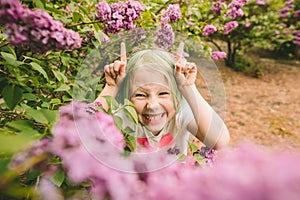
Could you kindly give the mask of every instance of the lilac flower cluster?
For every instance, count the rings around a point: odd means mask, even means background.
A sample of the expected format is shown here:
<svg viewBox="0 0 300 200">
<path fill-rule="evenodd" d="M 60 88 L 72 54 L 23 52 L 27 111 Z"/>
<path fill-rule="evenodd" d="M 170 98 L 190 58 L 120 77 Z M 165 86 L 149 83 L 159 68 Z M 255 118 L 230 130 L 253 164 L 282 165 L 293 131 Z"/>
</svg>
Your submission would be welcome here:
<svg viewBox="0 0 300 200">
<path fill-rule="evenodd" d="M 113 3 L 109 4 L 105 2 L 99 2 L 96 6 L 96 7 L 98 14 L 97 18 L 101 21 L 105 23 L 104 33 L 108 34 L 110 33 L 114 34 L 118 34 L 122 29 L 127 30 L 131 30 L 135 28 L 134 21 L 140 18 L 141 14 L 144 10 L 145 8 L 144 4 L 141 3 L 136 1 L 132 1 L 130 0 L 130 1 Z"/>
<path fill-rule="evenodd" d="M 279 199 L 297 200 L 299 196 L 300 186 L 300 175 L 298 171 L 300 167 L 300 153 L 293 151 L 268 151 L 253 145 L 242 145 L 238 147 L 225 149 L 218 151 L 218 157 L 212 167 L 197 167 L 188 158 L 185 162 L 175 161 L 164 167 L 150 172 L 146 170 L 156 162 L 161 162 L 170 154 L 164 154 L 164 157 L 159 157 L 155 160 L 151 159 L 148 154 L 143 154 L 143 159 L 136 160 L 132 158 L 132 153 L 129 157 L 123 158 L 121 152 L 112 147 L 117 144 L 121 149 L 125 146 L 120 143 L 121 134 L 115 127 L 111 116 L 101 112 L 90 115 L 85 109 L 87 105 L 79 102 L 74 102 L 61 108 L 61 116 L 60 120 L 53 130 L 53 140 L 49 146 L 50 152 L 62 158 L 62 164 L 67 173 L 68 177 L 73 183 L 78 184 L 84 181 L 92 182 L 88 192 L 97 198 L 150 200 L 159 199 L 206 199 L 210 200 L 219 199 L 245 200 L 260 199 L 274 200 Z M 215 153 L 205 148 L 198 152 L 209 159 Z M 136 173 L 127 173 L 111 166 L 119 166 Z M 44 193 L 50 184 L 40 184 L 40 191 Z M 117 161 L 116 165 L 107 165 L 112 160 Z M 99 155 L 105 156 L 107 160 L 99 160 Z M 55 192 L 53 185 L 51 191 Z M 108 138 L 115 137 L 116 139 Z"/>
<path fill-rule="evenodd" d="M 295 33 L 294 38 L 293 36 L 294 42 L 295 44 L 300 46 L 300 30 L 296 30 Z"/>
<path fill-rule="evenodd" d="M 265 1 L 263 0 L 257 0 L 256 3 L 256 5 L 260 5 L 261 6 L 266 5 Z"/>
<path fill-rule="evenodd" d="M 216 0 L 212 2 L 212 10 L 218 15 L 220 15 L 222 8 L 223 8 L 222 5 L 223 2 L 227 2 L 227 0 Z"/>
<path fill-rule="evenodd" d="M 44 53 L 50 50 L 57 51 L 66 49 L 67 50 L 73 50 L 81 47 L 81 39 L 79 34 L 73 30 L 65 29 L 62 23 L 54 20 L 48 13 L 39 9 L 33 10 L 27 8 L 21 4 L 20 4 L 18 0 L 2 0 L 0 3 L 0 24 L 4 26 L 6 31 L 5 32 L 11 44 L 16 45 L 26 45 L 30 47 L 32 51 Z"/>
<path fill-rule="evenodd" d="M 180 8 L 178 4 L 172 4 L 168 6 L 166 12 L 164 12 L 164 15 L 168 16 L 168 18 L 169 18 L 171 22 L 175 22 L 179 20 L 180 19 L 182 14 L 181 13 Z"/>
<path fill-rule="evenodd" d="M 286 18 L 289 17 L 290 13 L 291 10 L 295 7 L 294 2 L 294 0 L 290 0 L 285 2 L 285 7 L 281 10 L 281 14 L 280 12 L 282 18 Z"/>
<path fill-rule="evenodd" d="M 181 13 L 180 8 L 178 4 L 172 4 L 168 6 L 166 10 L 162 10 L 161 20 L 160 24 L 160 28 L 157 31 L 157 38 L 155 42 L 155 44 L 164 49 L 168 49 L 169 47 L 173 45 L 175 37 L 172 26 L 169 24 L 169 20 L 170 22 L 174 22 L 180 19 L 182 14 Z"/>
<path fill-rule="evenodd" d="M 238 17 L 243 16 L 244 12 L 243 13 L 242 7 L 247 3 L 248 3 L 249 0 L 234 0 L 228 5 L 228 9 L 225 15 L 227 17 L 231 16 L 232 19 L 234 19 Z"/>
<path fill-rule="evenodd" d="M 217 153 L 215 149 L 206 147 L 201 147 L 198 151 L 194 152 L 193 155 L 198 154 L 202 156 L 206 164 L 206 165 L 212 167 L 216 160 L 216 153 Z"/>
<path fill-rule="evenodd" d="M 203 36 L 207 36 L 217 31 L 217 28 L 213 25 L 206 25 L 203 29 L 203 33 L 202 34 Z"/>
<path fill-rule="evenodd" d="M 165 49 L 165 50 L 169 48 L 173 45 L 175 38 L 175 34 L 174 34 L 172 26 L 169 24 L 164 25 L 166 26 L 161 26 L 161 28 L 160 28 L 156 31 L 157 37 L 155 41 L 155 44 L 159 46 L 160 48 Z"/>
<path fill-rule="evenodd" d="M 227 22 L 224 27 L 224 34 L 227 34 L 233 30 L 237 27 L 238 27 L 238 22 L 236 21 L 229 21 L 231 22 Z"/>
<path fill-rule="evenodd" d="M 211 58 L 214 60 L 217 60 L 222 59 L 227 57 L 227 54 L 224 52 L 219 51 L 216 51 L 212 52 Z"/>
</svg>

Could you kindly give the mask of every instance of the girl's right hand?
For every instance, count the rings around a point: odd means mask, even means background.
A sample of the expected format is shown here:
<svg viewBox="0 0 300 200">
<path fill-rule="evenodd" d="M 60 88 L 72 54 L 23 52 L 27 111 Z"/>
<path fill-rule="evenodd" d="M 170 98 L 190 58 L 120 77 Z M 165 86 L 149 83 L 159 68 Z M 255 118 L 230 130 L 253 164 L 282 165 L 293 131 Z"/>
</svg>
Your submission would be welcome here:
<svg viewBox="0 0 300 200">
<path fill-rule="evenodd" d="M 126 63 L 127 65 L 126 50 L 125 43 L 122 42 L 121 45 L 121 49 L 120 60 L 117 60 L 110 64 L 104 66 L 104 71 L 105 75 L 106 83 L 108 86 L 116 86 L 118 87 L 122 82 L 126 75 Z"/>
</svg>

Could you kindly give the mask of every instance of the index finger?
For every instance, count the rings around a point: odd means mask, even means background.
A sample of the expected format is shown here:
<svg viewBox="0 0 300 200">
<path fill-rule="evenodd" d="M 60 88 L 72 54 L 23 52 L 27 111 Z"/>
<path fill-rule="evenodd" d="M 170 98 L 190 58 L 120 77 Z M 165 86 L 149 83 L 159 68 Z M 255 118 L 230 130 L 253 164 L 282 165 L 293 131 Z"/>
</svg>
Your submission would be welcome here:
<svg viewBox="0 0 300 200">
<path fill-rule="evenodd" d="M 180 42 L 178 49 L 176 53 L 176 61 L 180 61 L 182 58 L 184 50 L 184 43 L 182 42 Z"/>
<path fill-rule="evenodd" d="M 127 63 L 125 62 L 127 62 L 126 51 L 125 43 L 123 42 L 121 42 L 121 53 L 120 58 L 121 62 Z"/>
</svg>

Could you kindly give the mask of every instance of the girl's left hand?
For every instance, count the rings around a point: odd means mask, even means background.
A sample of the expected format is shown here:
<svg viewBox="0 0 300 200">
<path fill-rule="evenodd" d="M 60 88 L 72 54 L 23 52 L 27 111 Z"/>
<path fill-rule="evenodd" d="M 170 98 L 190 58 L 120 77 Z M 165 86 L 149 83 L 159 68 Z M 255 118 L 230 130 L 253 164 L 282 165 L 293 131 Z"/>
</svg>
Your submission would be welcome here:
<svg viewBox="0 0 300 200">
<path fill-rule="evenodd" d="M 183 56 L 183 52 L 184 44 L 185 43 L 181 42 L 177 51 L 175 59 L 175 78 L 177 82 L 179 89 L 183 88 L 185 86 L 189 86 L 195 84 L 196 77 L 197 73 L 197 68 L 195 63 L 191 63 L 186 61 L 186 60 Z"/>
</svg>

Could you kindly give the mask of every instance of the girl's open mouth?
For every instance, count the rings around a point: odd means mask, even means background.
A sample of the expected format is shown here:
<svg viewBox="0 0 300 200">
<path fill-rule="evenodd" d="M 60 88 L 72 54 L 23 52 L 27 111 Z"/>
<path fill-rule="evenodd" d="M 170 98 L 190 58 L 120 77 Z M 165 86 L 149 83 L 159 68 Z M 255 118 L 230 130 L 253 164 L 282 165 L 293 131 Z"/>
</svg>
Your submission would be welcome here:
<svg viewBox="0 0 300 200">
<path fill-rule="evenodd" d="M 163 122 L 161 121 L 166 115 L 166 114 L 164 111 L 163 113 L 155 114 L 143 114 L 142 117 L 143 115 L 143 120 L 148 124 L 157 124 Z"/>
</svg>

